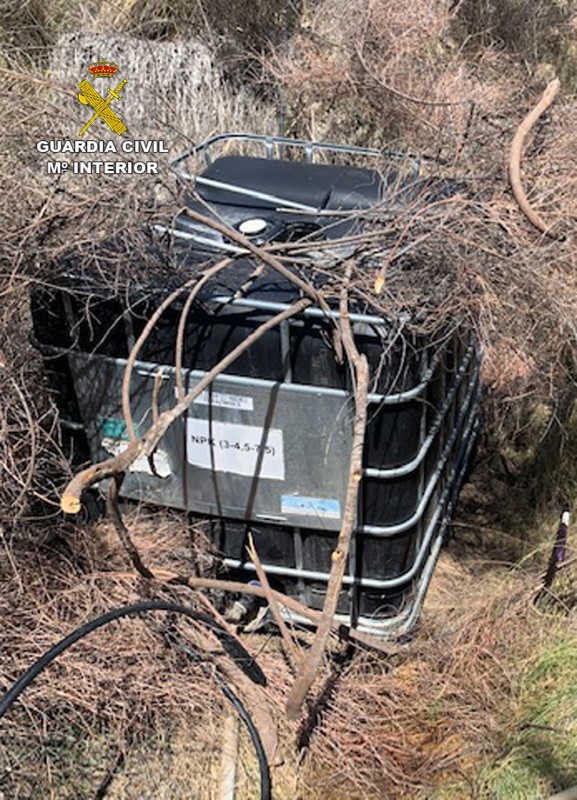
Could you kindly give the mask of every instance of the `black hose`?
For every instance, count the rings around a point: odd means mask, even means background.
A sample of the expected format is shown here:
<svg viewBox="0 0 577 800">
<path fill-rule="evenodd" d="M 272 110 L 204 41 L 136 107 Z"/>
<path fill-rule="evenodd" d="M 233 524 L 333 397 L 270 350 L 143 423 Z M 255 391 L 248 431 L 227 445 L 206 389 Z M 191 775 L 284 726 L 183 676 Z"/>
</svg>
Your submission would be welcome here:
<svg viewBox="0 0 577 800">
<path fill-rule="evenodd" d="M 125 617 L 135 616 L 148 611 L 165 611 L 184 615 L 207 626 L 216 635 L 226 651 L 254 682 L 263 685 L 266 681 L 264 674 L 243 646 L 210 616 L 173 602 L 161 600 L 149 600 L 111 610 L 83 625 L 61 640 L 41 656 L 9 689 L 0 701 L 0 720 L 4 716 L 15 701 L 46 667 L 62 653 L 85 636 L 115 620 Z M 260 800 L 271 800 L 271 784 L 267 760 L 259 733 L 250 715 L 237 696 L 219 677 L 217 683 L 225 696 L 237 711 L 247 730 L 252 741 L 258 761 L 260 776 Z"/>
</svg>

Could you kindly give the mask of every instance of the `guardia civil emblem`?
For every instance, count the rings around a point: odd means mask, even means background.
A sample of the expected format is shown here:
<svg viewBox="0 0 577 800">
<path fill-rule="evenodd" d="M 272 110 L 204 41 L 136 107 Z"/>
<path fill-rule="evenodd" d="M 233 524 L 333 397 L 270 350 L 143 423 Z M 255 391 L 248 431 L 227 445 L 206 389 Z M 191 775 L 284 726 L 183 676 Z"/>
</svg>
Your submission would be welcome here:
<svg viewBox="0 0 577 800">
<path fill-rule="evenodd" d="M 94 113 L 78 134 L 82 136 L 95 121 L 100 117 L 114 133 L 120 136 L 128 129 L 118 115 L 109 107 L 113 100 L 121 101 L 119 94 L 127 82 L 126 79 L 120 82 L 115 89 L 108 88 L 109 97 L 105 99 L 94 88 L 89 81 L 85 79 L 80 82 L 78 86 L 81 91 L 78 96 L 79 101 L 84 105 L 88 105 L 92 107 Z M 112 78 L 119 68 L 113 63 L 109 63 L 103 60 L 99 63 L 89 65 L 89 71 L 95 79 L 104 78 Z"/>
</svg>

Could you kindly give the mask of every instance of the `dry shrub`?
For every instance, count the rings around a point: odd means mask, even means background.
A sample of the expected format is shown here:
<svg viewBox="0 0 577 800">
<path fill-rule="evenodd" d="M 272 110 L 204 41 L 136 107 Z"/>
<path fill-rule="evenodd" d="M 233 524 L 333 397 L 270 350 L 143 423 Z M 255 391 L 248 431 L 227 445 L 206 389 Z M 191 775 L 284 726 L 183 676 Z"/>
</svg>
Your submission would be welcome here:
<svg viewBox="0 0 577 800">
<path fill-rule="evenodd" d="M 254 3 L 249 0 L 238 0 L 233 4 L 224 0 L 215 0 L 210 3 L 199 0 L 133 0 L 127 3 L 112 3 L 105 0 L 51 0 L 47 2 L 32 0 L 22 3 L 17 0 L 6 0 L 0 8 L 0 40 L 4 46 L 3 53 L 8 60 L 29 57 L 32 64 L 47 55 L 46 48 L 55 44 L 61 35 L 74 31 L 97 33 L 112 31 L 151 42 L 197 39 L 210 43 L 211 48 L 219 53 L 219 57 L 235 61 L 242 72 L 251 61 L 250 56 L 265 48 L 269 43 L 286 37 L 296 25 L 303 5 L 300 1 L 269 0 L 265 3 Z"/>
<path fill-rule="evenodd" d="M 0 791 L 11 797 L 45 797 L 72 798 L 93 796 L 98 786 L 121 757 L 123 774 L 132 776 L 131 794 L 110 794 L 122 798 L 145 790 L 163 798 L 171 786 L 178 796 L 196 786 L 208 798 L 217 777 L 211 773 L 212 753 L 217 767 L 221 729 L 226 714 L 224 701 L 210 674 L 217 663 L 225 667 L 228 660 L 194 624 L 169 615 L 151 613 L 142 620 L 121 620 L 93 633 L 63 654 L 35 681 L 5 717 L 0 728 Z M 3 621 L 0 682 L 4 688 L 63 636 L 114 606 L 126 604 L 151 595 L 125 577 L 126 564 L 106 522 L 67 529 L 62 526 L 36 545 L 22 535 L 2 540 L 0 615 Z M 150 515 L 141 509 L 128 516 L 129 527 L 135 526 L 135 538 L 155 563 L 206 573 L 209 549 L 203 530 L 189 527 L 182 514 Z M 180 768 L 154 774 L 138 768 L 138 761 L 147 748 L 170 762 L 173 753 L 180 753 Z M 203 657 L 209 671 L 168 643 L 163 631 L 180 632 Z M 192 594 L 166 590 L 155 596 L 196 605 Z M 195 733 L 186 756 L 183 751 L 182 731 Z"/>
<path fill-rule="evenodd" d="M 575 376 L 575 167 L 574 99 L 562 96 L 530 140 L 523 175 L 532 203 L 565 239 L 546 240 L 529 227 L 509 194 L 505 171 L 507 150 L 519 120 L 533 104 L 542 86 L 527 85 L 523 64 L 491 47 L 472 57 L 453 34 L 454 13 L 443 3 L 418 2 L 409 9 L 386 0 L 370 3 L 325 0 L 303 23 L 301 31 L 267 65 L 285 94 L 291 132 L 364 144 L 399 145 L 446 159 L 428 170 L 464 180 L 466 187 L 458 196 L 429 208 L 417 203 L 399 217 L 384 213 L 377 221 L 383 236 L 360 251 L 353 292 L 356 299 L 397 321 L 409 310 L 415 313 L 417 329 L 432 332 L 448 319 L 466 319 L 477 328 L 486 353 L 487 415 L 497 436 L 514 444 L 527 430 L 527 414 L 539 404 L 543 437 L 571 416 L 573 390 L 560 392 Z M 33 142 L 77 130 L 76 65 L 110 52 L 88 55 L 89 48 L 119 47 L 127 64 L 136 64 L 142 47 L 162 69 L 157 90 L 147 77 L 139 89 L 153 93 L 155 102 L 135 91 L 129 95 L 140 136 L 159 129 L 174 148 L 249 116 L 245 102 L 222 96 L 222 75 L 187 76 L 173 89 L 181 107 L 173 119 L 162 100 L 188 52 L 200 53 L 201 69 L 210 67 L 206 49 L 178 41 L 159 45 L 125 36 L 69 36 L 52 14 L 50 38 L 57 48 L 33 59 L 39 27 L 29 26 L 31 46 L 24 52 L 14 45 L 3 54 L 10 69 L 1 86 L 4 190 L 0 203 L 0 294 L 3 304 L 2 374 L 9 389 L 1 412 L 3 485 L 0 500 L 3 514 L 13 516 L 38 495 L 58 496 L 49 472 L 63 469 L 48 405 L 36 393 L 38 365 L 24 344 L 28 318 L 25 293 L 39 281 L 57 281 L 65 258 L 82 256 L 85 273 L 118 294 L 144 276 L 168 283 L 178 266 L 149 252 L 142 225 L 158 218 L 155 203 L 143 180 L 100 176 L 97 180 L 48 177 Z M 388 798 L 417 796 L 422 787 L 466 773 L 471 781 L 477 760 L 499 753 L 519 678 L 530 651 L 545 629 L 529 601 L 530 587 L 525 580 L 487 588 L 456 567 L 436 580 L 438 604 L 426 613 L 419 639 L 393 664 L 365 655 L 354 659 L 311 712 L 319 729 L 299 736 L 309 747 L 291 796 Z M 205 686 L 202 675 L 136 622 L 118 626 L 65 659 L 26 699 L 36 733 L 21 715 L 3 730 L 2 754 L 27 754 L 26 738 L 41 746 L 42 714 L 87 734 L 100 726 L 122 746 L 173 719 L 184 725 L 199 712 L 189 685 Z M 106 573 L 126 570 L 106 523 L 89 529 L 58 527 L 52 541 L 43 528 L 9 530 L 3 540 L 1 618 L 5 620 L 0 668 L 4 684 L 64 633 L 112 604 L 134 600 L 141 590 L 128 579 Z M 203 568 L 199 553 L 190 555 L 183 526 L 140 517 L 132 520 L 132 533 L 150 563 Z M 272 700 L 281 710 L 291 681 L 286 663 L 274 651 L 261 657 L 272 684 Z M 49 787 L 50 760 L 36 749 L 26 781 L 40 768 Z M 324 269 L 329 292 L 339 293 L 338 263 Z M 383 294 L 374 293 L 375 260 L 387 275 Z M 100 245 L 116 233 L 120 248 L 105 256 Z M 51 63 L 60 83 L 59 92 L 42 68 Z M 93 31 L 104 23 L 98 14 L 89 18 Z M 26 3 L 24 13 L 47 14 Z M 74 76 L 60 66 L 74 64 Z M 201 736 L 215 735 L 208 725 Z"/>
<path fill-rule="evenodd" d="M 396 300 L 416 310 L 419 317 L 467 319 L 477 330 L 484 349 L 485 411 L 491 453 L 506 446 L 526 450 L 523 438 L 535 408 L 548 408 L 548 423 L 538 432 L 551 446 L 533 448 L 533 459 L 524 459 L 524 470 L 512 478 L 537 492 L 523 501 L 533 507 L 551 501 L 550 484 L 540 492 L 537 475 L 556 473 L 561 461 L 554 453 L 561 439 L 571 440 L 570 422 L 574 397 L 577 295 L 574 238 L 576 217 L 577 137 L 573 123 L 577 107 L 566 84 L 550 111 L 539 120 L 526 145 L 522 177 L 531 205 L 540 213 L 556 238 L 548 238 L 530 226 L 512 197 L 507 176 L 507 157 L 516 128 L 554 74 L 541 69 L 530 75 L 513 46 L 507 52 L 498 40 L 493 19 L 474 3 L 417 2 L 407 7 L 385 0 L 370 3 L 324 0 L 311 15 L 302 31 L 270 56 L 266 67 L 285 88 L 290 130 L 299 135 L 399 148 L 442 160 L 424 163 L 425 171 L 458 179 L 462 194 L 449 219 L 421 208 L 396 234 L 400 246 L 416 242 L 413 254 L 418 265 L 403 273 L 403 258 L 389 262 L 397 247 L 383 248 L 392 306 Z M 542 2 L 534 6 L 523 30 L 546 46 L 552 25 L 533 26 L 531 19 L 570 13 L 572 5 Z M 476 26 L 487 25 L 484 45 L 462 33 L 465 18 L 472 13 L 479 14 Z M 484 4 L 492 13 L 507 16 L 499 4 Z M 370 297 L 367 279 L 364 298 Z M 514 3 L 518 12 L 525 3 Z"/>
<path fill-rule="evenodd" d="M 54 514 L 58 505 L 59 482 L 71 471 L 62 450 L 57 411 L 47 391 L 46 379 L 40 360 L 27 339 L 29 320 L 27 285 L 15 274 L 3 282 L 3 302 L 0 306 L 0 378 L 2 382 L 2 401 L 0 405 L 0 525 L 8 526 L 31 513 L 32 507 L 42 506 L 45 513 Z"/>
<path fill-rule="evenodd" d="M 462 565 L 445 556 L 438 567 L 417 640 L 389 664 L 372 655 L 358 656 L 345 671 L 322 713 L 319 729 L 313 735 L 301 777 L 311 796 L 362 798 L 404 798 L 436 796 L 436 788 L 459 783 L 458 797 L 476 797 L 483 788 L 479 782 L 483 766 L 493 763 L 506 749 L 508 740 L 518 723 L 517 704 L 520 681 L 532 657 L 546 638 L 549 623 L 535 612 L 531 581 L 485 575 L 484 582 L 474 578 Z"/>
<path fill-rule="evenodd" d="M 276 637 L 254 636 L 246 641 L 268 678 L 268 697 L 280 725 L 286 765 L 274 771 L 275 796 L 283 800 L 431 798 L 440 786 L 459 784 L 461 798 L 482 790 L 482 770 L 500 759 L 524 719 L 518 705 L 521 682 L 534 658 L 560 623 L 539 613 L 533 605 L 535 581 L 528 576 L 473 570 L 446 554 L 437 569 L 418 636 L 391 658 L 334 647 L 320 671 L 304 721 L 288 724 L 284 719 L 284 706 L 293 679 Z M 188 797 L 221 734 L 222 712 L 220 698 L 202 670 L 167 645 L 161 635 L 164 618 L 152 620 L 119 622 L 74 647 L 37 680 L 4 720 L 0 737 L 0 757 L 9 768 L 0 785 L 11 797 L 18 786 L 23 798 L 34 781 L 48 797 L 88 796 L 122 752 L 125 758 L 110 786 L 110 797 L 133 798 L 154 787 L 155 797 Z M 127 576 L 125 561 L 107 522 L 61 529 L 53 539 L 37 547 L 12 544 L 1 564 L 3 637 L 0 679 L 5 685 L 66 632 L 112 606 L 136 600 L 147 590 Z M 155 515 L 142 509 L 128 516 L 128 527 L 150 564 L 206 572 L 204 531 L 190 531 L 182 514 Z M 212 774 L 206 787 L 198 786 L 199 796 L 210 796 L 218 779 Z M 304 631 L 296 634 L 304 647 L 310 637 Z M 248 769 L 247 797 L 255 775 Z M 182 744 L 190 736 L 187 758 Z M 190 603 L 189 592 L 179 598 Z"/>
<path fill-rule="evenodd" d="M 293 679 L 276 640 L 257 636 L 248 642 L 269 680 L 268 698 L 277 712 L 287 764 L 274 774 L 278 798 L 363 798 L 380 799 L 431 797 L 440 785 L 460 784 L 460 797 L 478 796 L 483 767 L 497 761 L 524 720 L 518 708 L 519 686 L 533 658 L 559 624 L 539 614 L 532 603 L 535 585 L 531 578 L 487 571 L 476 575 L 459 561 L 444 555 L 436 573 L 417 639 L 392 658 L 358 653 L 346 659 L 335 650 L 318 678 L 306 721 L 291 725 L 283 721 L 284 704 Z M 0 753 L 12 770 L 0 788 L 19 786 L 22 792 L 31 780 L 65 798 L 93 788 L 121 751 L 127 760 L 112 783 L 110 796 L 131 798 L 153 785 L 158 797 L 187 797 L 210 747 L 222 721 L 219 699 L 203 673 L 165 645 L 156 625 L 135 621 L 116 624 L 70 651 L 25 693 L 21 710 L 15 707 L 3 724 Z M 143 589 L 126 578 L 124 559 L 107 522 L 71 528 L 38 548 L 11 546 L 2 568 L 4 629 L 0 671 L 5 684 L 64 633 L 112 606 L 137 599 Z M 206 570 L 202 530 L 192 536 L 181 514 L 160 515 L 141 510 L 127 517 L 130 530 L 149 562 L 169 568 Z M 164 774 L 134 765 L 143 757 Z M 42 715 L 45 721 L 40 734 L 29 726 Z M 192 735 L 187 759 L 181 743 Z M 293 756 L 295 742 L 301 750 L 298 760 Z M 67 793 L 61 787 L 63 778 L 69 781 Z"/>
<path fill-rule="evenodd" d="M 172 282 L 179 266 L 152 247 L 147 225 L 156 219 L 155 189 L 166 192 L 173 202 L 168 214 L 174 214 L 180 200 L 175 193 L 173 176 L 163 155 L 157 180 L 132 175 L 47 175 L 47 162 L 59 157 L 41 155 L 35 147 L 38 140 L 76 138 L 87 114 L 77 99 L 79 81 L 86 76 L 88 64 L 103 57 L 118 62 L 120 75 L 129 79 L 118 111 L 128 126 L 130 138 L 161 138 L 173 156 L 219 129 L 253 127 L 256 116 L 264 130 L 271 124 L 271 110 L 246 90 L 231 90 L 206 45 L 194 39 L 181 36 L 169 42 L 148 41 L 131 36 L 105 33 L 107 21 L 98 8 L 86 9 L 70 4 L 41 6 L 31 3 L 17 10 L 4 51 L 0 74 L 0 151 L 3 167 L 3 192 L 0 201 L 0 301 L 1 305 L 0 370 L 6 388 L 0 416 L 0 469 L 3 480 L 0 492 L 0 515 L 3 519 L 38 511 L 38 500 L 55 503 L 67 466 L 59 447 L 55 411 L 42 374 L 40 359 L 27 342 L 30 325 L 28 294 L 39 283 L 53 282 L 64 271 L 83 269 L 88 278 L 115 295 L 147 274 L 158 284 Z M 103 254 L 101 245 L 114 239 L 113 249 Z M 95 139 L 107 134 L 94 128 Z M 135 161 L 155 157 L 135 155 Z"/>
<path fill-rule="evenodd" d="M 501 0 L 497 3 L 490 0 L 463 0 L 458 5 L 454 28 L 456 36 L 469 53 L 494 44 L 511 52 L 524 61 L 531 71 L 538 72 L 544 69 L 556 69 L 562 79 L 568 83 L 568 89 L 574 89 L 576 76 L 574 30 L 577 6 L 573 0 Z"/>
<path fill-rule="evenodd" d="M 358 144 L 374 143 L 381 146 L 400 142 L 405 147 L 444 153 L 464 135 L 471 102 L 477 101 L 478 87 L 466 70 L 466 66 L 451 39 L 449 26 L 452 18 L 445 2 L 417 2 L 408 8 L 388 1 L 346 3 L 341 0 L 324 0 L 310 19 L 307 31 L 296 36 L 270 59 L 268 66 L 275 78 L 290 90 L 289 101 L 297 115 L 292 123 L 316 138 L 346 138 Z M 309 109 L 314 110 L 314 120 L 306 116 Z"/>
<path fill-rule="evenodd" d="M 573 100 L 561 97 L 531 138 L 524 165 L 524 179 L 533 205 L 565 240 L 547 240 L 532 230 L 509 195 L 505 171 L 507 150 L 516 126 L 538 93 L 536 84 L 527 91 L 523 68 L 513 57 L 488 48 L 472 57 L 454 34 L 457 11 L 440 2 L 420 2 L 408 9 L 386 0 L 368 4 L 326 0 L 302 19 L 301 31 L 268 59 L 268 67 L 294 113 L 288 124 L 294 133 L 376 145 L 402 144 L 416 152 L 443 156 L 444 162 L 425 162 L 426 172 L 459 179 L 460 195 L 427 208 L 419 202 L 397 215 L 386 212 L 376 220 L 383 234 L 375 244 L 358 246 L 357 299 L 394 320 L 409 312 L 420 330 L 437 330 L 447 319 L 466 320 L 477 329 L 485 351 L 485 376 L 490 398 L 505 410 L 506 424 L 486 406 L 507 439 L 516 434 L 517 399 L 548 404 L 554 429 L 561 410 L 559 391 L 574 375 L 575 257 L 570 235 L 575 221 L 575 136 L 571 120 L 575 110 Z M 33 149 L 36 139 L 76 134 L 82 110 L 76 98 L 76 85 L 86 64 L 102 55 L 115 59 L 130 78 L 125 97 L 127 119 L 134 121 L 133 136 L 161 135 L 173 152 L 217 129 L 228 127 L 274 128 L 270 112 L 247 94 L 230 90 L 206 45 L 174 36 L 171 41 L 144 41 L 125 34 L 102 34 L 103 21 L 98 13 L 91 18 L 91 33 L 58 31 L 48 55 L 57 90 L 37 68 L 26 75 L 5 74 L 3 92 L 5 189 L 0 210 L 3 223 L 2 284 L 25 289 L 24 281 L 54 281 L 70 267 L 119 295 L 133 282 L 169 283 L 180 278 L 180 265 L 168 257 L 166 249 L 152 247 L 145 228 L 158 221 L 168 222 L 182 202 L 169 172 L 162 165 L 158 182 L 168 203 L 160 210 L 151 182 L 139 176 L 47 176 L 44 158 Z M 377 297 L 373 290 L 375 263 L 386 275 L 385 291 Z M 339 259 L 326 265 L 338 295 Z M 101 245 L 114 237 L 113 251 L 104 252 Z M 147 53 L 145 76 L 140 71 L 143 51 Z"/>
</svg>

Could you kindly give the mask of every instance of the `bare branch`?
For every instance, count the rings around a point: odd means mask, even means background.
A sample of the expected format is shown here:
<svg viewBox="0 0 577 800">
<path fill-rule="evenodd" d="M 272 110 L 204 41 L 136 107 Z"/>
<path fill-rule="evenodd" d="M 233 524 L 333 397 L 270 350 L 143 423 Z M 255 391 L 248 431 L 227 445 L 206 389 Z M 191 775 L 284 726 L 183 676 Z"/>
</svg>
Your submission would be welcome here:
<svg viewBox="0 0 577 800">
<path fill-rule="evenodd" d="M 555 238 L 551 232 L 550 228 L 542 218 L 533 208 L 528 200 L 521 181 L 521 162 L 522 152 L 526 137 L 540 116 L 549 108 L 560 89 L 560 81 L 556 79 L 549 83 L 537 105 L 532 109 L 519 126 L 512 142 L 509 159 L 509 177 L 514 196 L 520 208 L 532 225 L 549 236 Z"/>
<path fill-rule="evenodd" d="M 310 305 L 311 301 L 305 298 L 297 302 L 285 310 L 267 320 L 226 356 L 196 384 L 195 388 L 191 391 L 171 409 L 166 410 L 143 436 L 140 441 L 131 441 L 125 451 L 114 457 L 89 467 L 77 474 L 66 486 L 61 498 L 61 508 L 66 513 L 77 513 L 81 508 L 81 493 L 95 483 L 126 471 L 138 457 L 149 457 L 154 451 L 169 426 L 186 411 L 199 394 L 210 385 L 210 383 L 263 335 L 286 319 L 296 315 Z"/>
<path fill-rule="evenodd" d="M 247 237 L 232 228 L 194 210 L 186 207 L 183 212 L 193 219 L 220 233 L 227 238 L 235 242 L 299 288 L 302 292 L 320 305 L 325 310 L 329 309 L 321 293 L 317 290 L 307 281 L 301 278 L 288 268 L 277 258 L 266 249 L 256 245 Z"/>
<path fill-rule="evenodd" d="M 234 581 L 183 575 L 163 569 L 151 569 L 154 581 L 163 584 L 186 586 L 193 589 L 202 589 L 222 591 L 244 594 L 267 599 L 264 587 L 238 581 Z M 351 628 L 334 620 L 331 625 L 333 631 L 345 640 L 349 640 L 387 655 L 393 655 L 399 652 L 401 647 L 390 642 L 386 642 L 371 635 Z M 291 612 L 305 619 L 313 626 L 319 626 L 323 614 L 302 604 L 294 598 L 277 591 L 271 588 L 271 592 L 278 604 L 285 607 Z M 135 573 L 115 572 L 96 573 L 102 577 L 135 578 Z"/>
<path fill-rule="evenodd" d="M 346 274 L 341 293 L 340 310 L 340 321 L 343 343 L 347 356 L 355 371 L 356 384 L 355 399 L 355 414 L 349 480 L 341 530 L 331 557 L 331 567 L 322 615 L 312 646 L 298 674 L 287 701 L 286 710 L 290 720 L 298 717 L 307 694 L 314 681 L 334 619 L 348 557 L 356 516 L 358 494 L 362 473 L 362 461 L 366 427 L 367 402 L 369 375 L 367 358 L 358 352 L 351 329 L 348 313 L 348 288 L 352 271 L 352 261 L 347 266 Z"/>
<path fill-rule="evenodd" d="M 133 542 L 122 518 L 118 504 L 119 493 L 124 475 L 123 474 L 113 476 L 108 489 L 107 502 L 107 508 L 108 514 L 112 521 L 118 536 L 134 567 L 142 577 L 149 580 L 154 578 L 153 574 L 144 564 L 137 548 Z"/>
<path fill-rule="evenodd" d="M 123 413 L 131 444 L 137 443 L 137 439 L 130 406 L 130 382 L 134 364 L 142 347 L 159 319 L 166 309 L 182 294 L 192 286 L 189 298 L 190 304 L 200 290 L 212 277 L 231 263 L 231 259 L 224 259 L 205 271 L 201 277 L 196 276 L 168 295 L 157 308 L 147 322 L 131 351 L 128 358 L 123 377 L 122 392 L 122 401 Z M 178 383 L 178 373 L 176 379 Z"/>
<path fill-rule="evenodd" d="M 287 655 L 291 660 L 293 665 L 296 667 L 300 658 L 300 654 L 290 633 L 279 609 L 278 604 L 272 591 L 265 572 L 257 552 L 251 532 L 249 535 L 249 543 L 247 547 L 248 554 L 253 562 L 259 580 L 265 592 L 266 597 L 276 622 L 278 626 L 286 649 Z"/>
</svg>

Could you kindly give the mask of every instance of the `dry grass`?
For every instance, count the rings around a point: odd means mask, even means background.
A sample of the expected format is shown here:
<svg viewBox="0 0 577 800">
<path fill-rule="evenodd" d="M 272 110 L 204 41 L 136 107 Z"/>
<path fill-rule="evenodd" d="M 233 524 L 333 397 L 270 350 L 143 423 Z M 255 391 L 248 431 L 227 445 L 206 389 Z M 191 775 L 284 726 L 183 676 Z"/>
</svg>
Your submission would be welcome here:
<svg viewBox="0 0 577 800">
<path fill-rule="evenodd" d="M 452 784 L 460 797 L 480 797 L 499 771 L 513 740 L 519 752 L 530 723 L 549 724 L 546 710 L 532 707 L 531 681 L 538 681 L 542 654 L 575 641 L 575 615 L 561 616 L 551 608 L 539 610 L 534 607 L 535 577 L 485 567 L 484 575 L 447 553 L 437 571 L 417 637 L 393 658 L 334 649 L 319 677 L 305 720 L 291 725 L 284 720 L 284 705 L 293 679 L 276 637 L 254 636 L 246 641 L 269 679 L 267 696 L 278 720 L 286 764 L 273 772 L 277 798 L 441 798 Z M 88 797 L 122 753 L 108 797 L 187 797 L 195 786 L 199 797 L 212 798 L 216 787 L 223 709 L 219 694 L 199 667 L 165 645 L 161 619 L 118 623 L 73 648 L 30 688 L 3 722 L 0 751 L 6 770 L 0 788 L 11 797 Z M 0 673 L 5 684 L 59 637 L 109 607 L 147 595 L 146 587 L 127 577 L 126 566 L 106 522 L 67 530 L 36 548 L 13 541 L 2 568 L 4 629 Z M 128 516 L 132 533 L 155 564 L 198 564 L 201 530 L 192 537 L 178 514 L 162 518 L 141 513 Z M 246 754 L 246 796 L 254 797 L 254 764 Z M 557 786 L 554 774 L 538 777 L 544 792 Z M 556 737 L 558 746 L 569 747 L 568 739 Z M 566 781 L 575 777 L 567 767 Z"/>
<path fill-rule="evenodd" d="M 484 343 L 487 429 L 505 474 L 480 470 L 480 504 L 502 512 L 509 500 L 517 506 L 505 534 L 520 540 L 536 535 L 529 518 L 538 503 L 570 492 L 576 483 L 573 463 L 577 289 L 574 243 L 577 177 L 574 97 L 565 92 L 531 137 L 523 166 L 530 201 L 564 240 L 540 237 L 520 214 L 506 184 L 506 156 L 515 127 L 543 89 L 543 71 L 528 75 L 524 61 L 490 42 L 482 51 L 463 40 L 461 19 L 442 2 L 416 2 L 409 8 L 384 0 L 372 3 L 325 0 L 302 15 L 298 33 L 262 60 L 284 98 L 289 133 L 363 144 L 398 145 L 445 160 L 426 169 L 465 181 L 458 197 L 432 207 L 416 202 L 401 215 L 382 215 L 366 227 L 380 230 L 378 239 L 362 242 L 352 296 L 393 319 L 410 309 L 420 330 L 433 330 L 448 316 L 470 319 Z M 36 359 L 26 342 L 28 289 L 39 281 L 58 281 L 63 257 L 83 256 L 83 268 L 114 294 L 154 272 L 160 285 L 174 275 L 175 264 L 144 257 L 149 243 L 141 226 L 166 215 L 141 179 L 58 180 L 47 176 L 33 142 L 75 132 L 79 115 L 74 86 L 91 46 L 122 51 L 126 69 L 136 69 L 143 43 L 134 33 L 162 29 L 164 41 L 145 40 L 146 51 L 160 78 L 143 80 L 127 102 L 137 136 L 162 135 L 174 151 L 220 128 L 250 125 L 264 132 L 275 130 L 274 112 L 251 96 L 230 89 L 206 47 L 187 43 L 171 8 L 135 3 L 117 19 L 123 35 L 102 35 L 111 20 L 103 6 L 12 4 L 22 24 L 11 41 L 2 25 L 0 113 L 4 191 L 0 200 L 0 373 L 4 382 L 0 415 L 0 551 L 1 684 L 5 685 L 60 636 L 104 609 L 146 595 L 147 589 L 130 577 L 107 523 L 68 525 L 25 520 L 33 514 L 50 514 L 68 470 L 58 439 L 55 414 Z M 568 615 L 533 607 L 534 576 L 473 567 L 446 557 L 437 573 L 418 635 L 402 655 L 388 661 L 357 652 L 350 661 L 335 648 L 320 677 L 308 725 L 280 722 L 288 764 L 276 773 L 278 798 L 383 798 L 516 797 L 509 786 L 526 781 L 528 799 L 577 779 L 567 734 L 573 725 L 553 703 L 547 709 L 532 702 L 549 686 L 539 670 L 551 641 L 571 655 L 576 632 L 570 569 L 558 589 Z M 156 627 L 138 621 L 116 624 L 68 654 L 33 687 L 1 727 L 0 789 L 9 798 L 90 796 L 122 752 L 126 760 L 110 786 L 109 797 L 186 797 L 220 729 L 223 704 L 203 672 L 165 644 Z M 214 567 L 200 530 L 192 537 L 179 515 L 139 515 L 130 519 L 132 534 L 148 560 L 157 565 L 204 573 Z M 275 641 L 257 636 L 251 644 L 270 679 L 269 700 L 280 716 L 292 679 Z M 560 725 L 562 738 L 537 744 L 525 736 L 527 723 Z M 172 214 L 181 201 L 167 170 L 160 178 Z M 539 761 L 538 755 L 561 752 L 568 765 L 563 775 Z M 115 233 L 121 249 L 105 260 L 99 245 Z M 327 290 L 339 294 L 338 263 L 321 268 L 333 279 Z M 196 53 L 198 72 L 182 75 L 181 63 Z M 375 261 L 386 279 L 382 294 L 374 293 Z M 565 658 L 563 682 L 575 677 Z M 164 101 L 168 92 L 177 100 L 173 109 Z M 516 553 L 499 545 L 492 553 Z"/>
<path fill-rule="evenodd" d="M 164 615 L 148 614 L 144 620 L 122 620 L 90 635 L 59 658 L 35 682 L 3 721 L 0 739 L 0 788 L 8 797 L 91 797 L 115 763 L 123 776 L 110 797 L 134 797 L 147 783 L 146 790 L 161 798 L 176 787 L 180 793 L 198 784 L 199 796 L 209 798 L 218 782 L 221 728 L 229 711 L 209 673 L 223 658 L 206 638 L 200 637 L 195 625 Z M 0 681 L 5 687 L 48 648 L 73 629 L 114 606 L 149 597 L 149 590 L 122 576 L 127 567 L 106 522 L 71 528 L 61 527 L 41 544 L 24 537 L 3 542 L 4 559 L 1 580 L 3 586 L 1 616 L 4 621 L 0 659 Z M 201 529 L 190 529 L 179 515 L 154 516 L 141 511 L 128 517 L 147 553 L 156 563 L 205 572 L 209 549 Z M 197 651 L 203 653 L 208 672 L 168 643 L 165 632 L 180 631 Z M 139 756 L 151 749 L 160 753 L 169 767 L 169 775 L 139 769 Z M 240 780 L 249 788 L 240 797 L 250 797 L 255 778 L 253 757 L 246 741 L 242 744 L 248 777 Z M 170 761 L 176 752 L 187 777 L 170 772 Z M 182 730 L 195 737 L 184 759 Z M 157 596 L 178 600 L 178 592 L 165 591 Z M 195 598 L 189 594 L 181 599 L 195 606 Z M 130 777 L 131 790 L 124 786 Z"/>
</svg>

